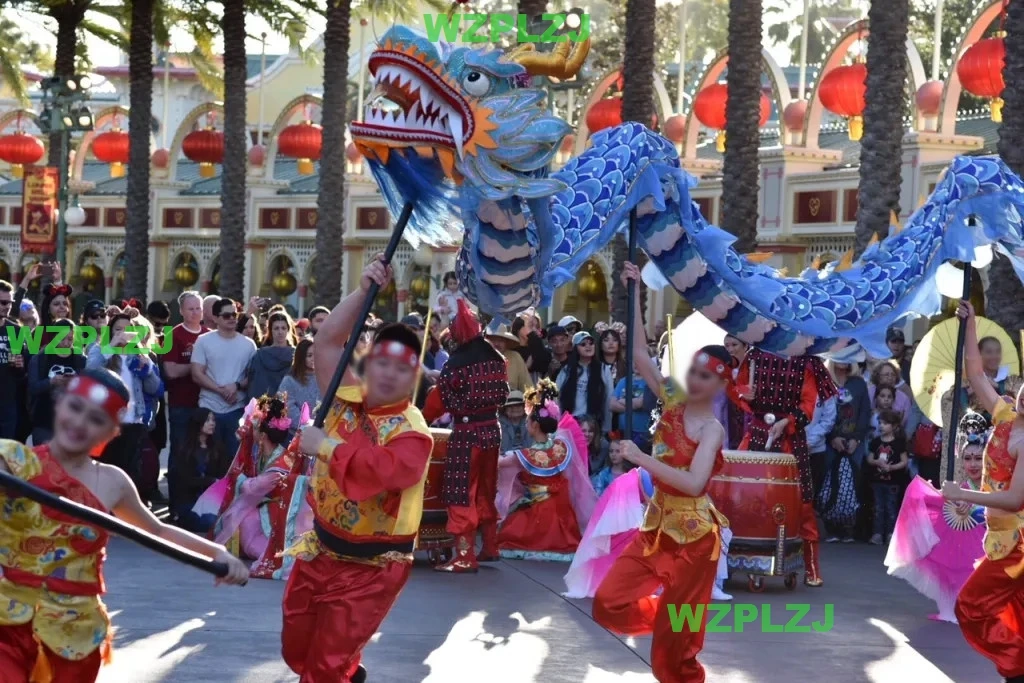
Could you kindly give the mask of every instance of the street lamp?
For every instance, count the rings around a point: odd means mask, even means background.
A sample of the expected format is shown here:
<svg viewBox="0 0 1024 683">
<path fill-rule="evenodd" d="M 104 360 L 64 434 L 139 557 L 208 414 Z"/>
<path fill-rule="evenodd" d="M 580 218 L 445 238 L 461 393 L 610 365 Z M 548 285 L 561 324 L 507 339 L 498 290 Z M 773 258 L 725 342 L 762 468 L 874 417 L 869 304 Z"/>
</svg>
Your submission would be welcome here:
<svg viewBox="0 0 1024 683">
<path fill-rule="evenodd" d="M 70 77 L 54 76 L 46 79 L 40 84 L 43 95 L 41 116 L 38 124 L 43 134 L 57 134 L 60 139 L 58 201 L 59 205 L 58 222 L 57 249 L 56 260 L 64 270 L 66 263 L 67 222 L 70 139 L 72 133 L 89 131 L 93 129 L 94 123 L 93 115 L 85 103 L 88 99 L 92 80 L 83 74 Z"/>
</svg>

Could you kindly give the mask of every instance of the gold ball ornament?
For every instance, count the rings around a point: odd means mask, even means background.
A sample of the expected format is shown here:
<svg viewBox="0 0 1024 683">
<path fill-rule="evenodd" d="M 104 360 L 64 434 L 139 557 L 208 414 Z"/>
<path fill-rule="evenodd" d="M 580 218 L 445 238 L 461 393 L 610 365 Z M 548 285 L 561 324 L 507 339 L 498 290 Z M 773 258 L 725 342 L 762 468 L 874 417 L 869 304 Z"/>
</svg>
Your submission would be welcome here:
<svg viewBox="0 0 1024 683">
<path fill-rule="evenodd" d="M 429 294 L 430 284 L 429 279 L 425 276 L 419 276 L 410 283 L 410 292 L 417 298 L 426 298 Z"/>
<path fill-rule="evenodd" d="M 174 278 L 177 284 L 183 288 L 192 286 L 199 280 L 199 272 L 193 264 L 191 262 L 180 265 L 174 270 Z"/>
<path fill-rule="evenodd" d="M 279 296 L 284 297 L 292 294 L 297 289 L 297 282 L 294 276 L 288 272 L 282 272 L 274 276 L 271 282 L 272 290 Z"/>
<path fill-rule="evenodd" d="M 596 277 L 592 273 L 588 272 L 579 279 L 578 284 L 578 291 L 581 296 L 588 300 L 594 300 L 599 294 L 600 284 Z"/>
<path fill-rule="evenodd" d="M 116 279 L 119 285 L 123 286 L 125 282 L 126 278 L 126 268 L 120 268 L 117 272 Z"/>
<path fill-rule="evenodd" d="M 79 272 L 79 276 L 84 283 L 91 284 L 97 284 L 103 280 L 103 273 L 101 269 L 93 263 L 88 263 L 83 265 Z"/>
<path fill-rule="evenodd" d="M 316 290 L 317 280 L 315 275 L 311 275 L 309 278 L 307 283 L 308 289 L 315 292 Z"/>
</svg>

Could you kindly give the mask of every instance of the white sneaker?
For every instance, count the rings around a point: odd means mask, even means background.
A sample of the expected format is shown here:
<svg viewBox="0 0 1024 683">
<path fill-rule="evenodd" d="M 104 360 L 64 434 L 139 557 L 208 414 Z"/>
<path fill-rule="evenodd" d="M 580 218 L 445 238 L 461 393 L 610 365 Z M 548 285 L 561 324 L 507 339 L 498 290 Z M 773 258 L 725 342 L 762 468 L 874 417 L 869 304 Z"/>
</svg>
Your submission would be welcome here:
<svg viewBox="0 0 1024 683">
<path fill-rule="evenodd" d="M 825 539 L 826 544 L 827 543 L 838 543 L 840 539 L 835 536 L 831 536 Z"/>
<path fill-rule="evenodd" d="M 719 601 L 729 601 L 733 599 L 733 596 L 724 592 L 722 589 L 715 585 L 712 592 L 712 599 Z"/>
<path fill-rule="evenodd" d="M 882 545 L 883 543 L 882 536 L 879 534 L 874 534 L 870 539 L 870 544 L 875 545 Z"/>
</svg>

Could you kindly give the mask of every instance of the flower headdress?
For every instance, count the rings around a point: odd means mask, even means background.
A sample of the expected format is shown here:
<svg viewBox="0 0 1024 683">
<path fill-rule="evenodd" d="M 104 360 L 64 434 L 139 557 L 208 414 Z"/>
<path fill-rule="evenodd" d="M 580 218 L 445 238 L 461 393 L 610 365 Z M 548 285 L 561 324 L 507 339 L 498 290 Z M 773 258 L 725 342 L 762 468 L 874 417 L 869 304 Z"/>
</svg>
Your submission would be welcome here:
<svg viewBox="0 0 1024 683">
<path fill-rule="evenodd" d="M 976 412 L 968 410 L 960 421 L 957 433 L 957 445 L 956 449 L 958 454 L 966 447 L 970 445 L 979 445 L 983 446 L 987 444 L 991 431 L 991 427 L 989 421 L 982 415 Z"/>
<path fill-rule="evenodd" d="M 524 399 L 528 413 L 532 414 L 536 412 L 538 417 L 559 420 L 561 416 L 561 411 L 557 402 L 558 394 L 557 384 L 548 379 L 542 379 L 536 386 L 525 392 Z"/>
<path fill-rule="evenodd" d="M 293 422 L 288 415 L 287 394 L 279 394 L 275 396 L 264 395 L 257 399 L 252 399 L 244 411 L 242 423 L 243 428 L 249 427 L 256 431 L 261 430 L 265 431 L 270 430 L 286 433 L 291 429 Z"/>
</svg>

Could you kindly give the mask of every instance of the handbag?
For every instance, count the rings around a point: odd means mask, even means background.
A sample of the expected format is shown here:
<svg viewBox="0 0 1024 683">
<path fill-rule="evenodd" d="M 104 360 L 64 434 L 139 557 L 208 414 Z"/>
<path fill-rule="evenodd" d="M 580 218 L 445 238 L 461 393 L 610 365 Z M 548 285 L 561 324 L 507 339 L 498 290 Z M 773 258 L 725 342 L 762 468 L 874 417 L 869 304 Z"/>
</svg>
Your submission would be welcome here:
<svg viewBox="0 0 1024 683">
<path fill-rule="evenodd" d="M 942 429 L 936 425 L 928 423 L 920 423 L 915 431 L 911 449 L 913 455 L 919 458 L 940 458 L 942 450 Z"/>
<path fill-rule="evenodd" d="M 857 495 L 854 472 L 851 457 L 847 455 L 838 456 L 836 461 L 827 473 L 817 497 L 816 506 L 824 520 L 835 525 L 851 526 L 855 523 L 860 505 Z"/>
</svg>

